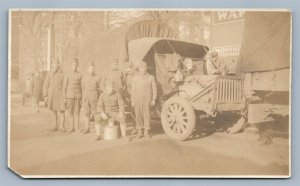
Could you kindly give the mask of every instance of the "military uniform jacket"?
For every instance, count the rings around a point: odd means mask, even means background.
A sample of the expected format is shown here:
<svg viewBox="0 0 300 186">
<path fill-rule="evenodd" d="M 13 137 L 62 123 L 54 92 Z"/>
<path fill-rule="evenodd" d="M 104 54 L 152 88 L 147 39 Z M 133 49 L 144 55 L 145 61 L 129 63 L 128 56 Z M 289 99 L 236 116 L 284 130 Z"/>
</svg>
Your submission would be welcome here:
<svg viewBox="0 0 300 186">
<path fill-rule="evenodd" d="M 65 76 L 63 86 L 63 97 L 66 98 L 74 98 L 81 99 L 82 95 L 81 84 L 82 77 L 81 73 L 77 72 L 71 72 Z"/>
<path fill-rule="evenodd" d="M 150 104 L 153 99 L 155 101 L 157 97 L 157 90 L 155 81 L 153 76 L 147 73 L 145 74 L 141 74 L 139 73 L 135 75 L 132 81 L 131 99 L 134 104 L 139 103 L 141 103 Z"/>
<path fill-rule="evenodd" d="M 100 94 L 100 86 L 101 78 L 99 77 L 100 76 L 87 74 L 82 77 L 81 85 L 82 87 L 82 96 L 83 100 L 92 100 L 96 99 L 98 102 L 98 98 Z"/>
<path fill-rule="evenodd" d="M 108 114 L 115 113 L 124 113 L 124 103 L 122 98 L 118 92 L 113 92 L 112 94 L 108 94 L 105 92 L 101 94 L 99 99 L 98 101 L 97 108 L 97 112 L 99 113 L 103 112 Z"/>
<path fill-rule="evenodd" d="M 57 111 L 62 110 L 64 110 L 64 105 L 62 93 L 63 82 L 64 80 L 64 75 L 61 69 L 59 69 L 55 72 L 50 72 L 47 76 L 44 83 L 43 90 L 43 94 L 44 98 L 46 95 L 48 98 L 48 105 L 49 109 Z"/>
</svg>

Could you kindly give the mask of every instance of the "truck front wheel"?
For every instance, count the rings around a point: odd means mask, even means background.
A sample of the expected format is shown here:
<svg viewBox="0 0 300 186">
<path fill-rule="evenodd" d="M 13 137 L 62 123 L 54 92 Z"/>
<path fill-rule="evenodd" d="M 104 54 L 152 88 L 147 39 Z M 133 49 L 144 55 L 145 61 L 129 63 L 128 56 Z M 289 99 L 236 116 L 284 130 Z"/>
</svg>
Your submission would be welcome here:
<svg viewBox="0 0 300 186">
<path fill-rule="evenodd" d="M 171 98 L 165 102 L 162 109 L 161 116 L 161 120 L 163 128 L 166 134 L 173 139 L 177 140 L 181 140 L 181 141 L 186 139 L 193 133 L 195 126 L 196 121 L 195 114 L 193 107 L 190 105 L 188 101 L 183 98 L 179 97 L 176 96 Z"/>
</svg>

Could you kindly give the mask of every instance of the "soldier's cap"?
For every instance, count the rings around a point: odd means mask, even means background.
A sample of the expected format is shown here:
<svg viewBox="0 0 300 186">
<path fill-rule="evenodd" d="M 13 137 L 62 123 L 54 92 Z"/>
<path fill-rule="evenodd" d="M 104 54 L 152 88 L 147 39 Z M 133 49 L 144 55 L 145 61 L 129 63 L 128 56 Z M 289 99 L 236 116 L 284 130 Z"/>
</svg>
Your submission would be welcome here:
<svg viewBox="0 0 300 186">
<path fill-rule="evenodd" d="M 88 67 L 92 67 L 95 68 L 95 64 L 92 62 L 90 62 L 88 66 Z"/>
<path fill-rule="evenodd" d="M 141 61 L 138 65 L 138 68 L 147 68 L 147 64 L 146 63 L 142 61 L 142 63 Z"/>
<path fill-rule="evenodd" d="M 218 57 L 218 52 L 214 51 L 212 51 L 211 53 L 210 51 L 210 56 L 213 57 Z"/>
<path fill-rule="evenodd" d="M 73 62 L 71 63 L 73 64 L 77 64 L 78 66 L 78 58 L 75 58 Z"/>
<path fill-rule="evenodd" d="M 105 82 L 105 87 L 112 86 L 110 87 L 114 87 L 114 82 L 110 80 L 109 80 Z"/>
</svg>

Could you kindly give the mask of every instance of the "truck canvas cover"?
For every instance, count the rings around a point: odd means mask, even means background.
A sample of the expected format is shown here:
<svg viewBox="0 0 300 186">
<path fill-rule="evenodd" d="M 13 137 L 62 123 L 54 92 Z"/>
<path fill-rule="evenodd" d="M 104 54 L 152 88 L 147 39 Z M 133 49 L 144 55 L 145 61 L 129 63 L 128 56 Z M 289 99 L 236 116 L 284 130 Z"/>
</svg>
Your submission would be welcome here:
<svg viewBox="0 0 300 186">
<path fill-rule="evenodd" d="M 170 27 L 165 23 L 162 22 L 158 20 L 144 20 L 134 24 L 129 27 L 125 35 L 123 51 L 121 53 L 121 57 L 124 61 L 129 61 L 128 46 L 131 41 L 143 38 L 177 38 L 177 33 Z"/>
<path fill-rule="evenodd" d="M 243 38 L 237 69 L 238 72 L 250 72 L 269 71 L 282 69 L 290 67 L 290 53 L 291 13 L 287 11 L 278 12 L 263 11 L 259 12 L 255 11 L 251 12 L 245 12 L 245 21 Z"/>
<path fill-rule="evenodd" d="M 155 76 L 158 84 L 158 91 L 162 94 L 166 94 L 170 92 L 172 88 L 170 81 L 173 77 L 178 65 L 176 65 L 180 58 L 191 58 L 195 60 L 199 60 L 203 59 L 209 49 L 208 47 L 200 44 L 181 40 L 168 38 L 151 38 L 148 37 L 144 38 L 138 39 L 130 41 L 128 48 L 129 54 L 129 58 L 130 62 L 137 65 L 142 61 L 146 62 L 148 66 L 149 73 Z"/>
</svg>

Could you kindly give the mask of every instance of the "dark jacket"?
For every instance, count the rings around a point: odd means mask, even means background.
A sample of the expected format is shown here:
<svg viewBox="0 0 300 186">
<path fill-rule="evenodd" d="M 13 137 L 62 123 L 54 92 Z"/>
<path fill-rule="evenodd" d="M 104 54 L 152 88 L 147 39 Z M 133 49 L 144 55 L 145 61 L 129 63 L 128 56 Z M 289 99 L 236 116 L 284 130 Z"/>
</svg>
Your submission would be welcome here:
<svg viewBox="0 0 300 186">
<path fill-rule="evenodd" d="M 63 85 L 64 75 L 61 69 L 59 69 L 55 72 L 49 72 L 49 73 L 46 78 L 45 81 L 43 89 L 43 94 L 44 98 L 46 95 L 48 98 L 48 106 L 50 110 L 58 111 L 60 110 L 64 110 L 64 103 L 62 93 L 62 89 Z"/>
</svg>

